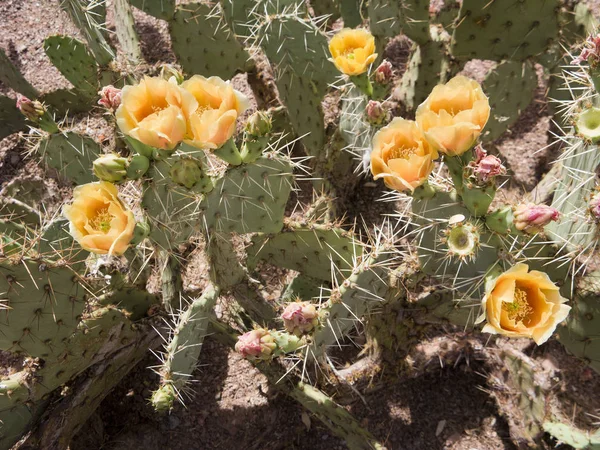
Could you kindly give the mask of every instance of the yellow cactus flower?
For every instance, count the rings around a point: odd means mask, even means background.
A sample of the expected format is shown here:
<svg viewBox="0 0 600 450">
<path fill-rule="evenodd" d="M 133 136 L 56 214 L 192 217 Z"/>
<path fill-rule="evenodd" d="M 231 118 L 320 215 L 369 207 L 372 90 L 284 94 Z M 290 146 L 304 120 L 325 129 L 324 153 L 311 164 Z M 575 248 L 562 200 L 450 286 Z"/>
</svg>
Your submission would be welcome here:
<svg viewBox="0 0 600 450">
<path fill-rule="evenodd" d="M 98 254 L 121 255 L 126 251 L 132 238 L 136 223 L 133 213 L 125 207 L 118 197 L 118 192 L 115 184 L 103 181 L 77 186 L 74 191 L 72 204 L 63 206 L 63 214 L 70 222 L 70 233 L 84 249 Z"/>
<path fill-rule="evenodd" d="M 367 71 L 370 65 L 376 60 L 377 56 L 375 52 L 375 41 L 373 36 L 368 31 L 361 29 L 353 29 L 345 28 L 336 34 L 329 43 L 329 49 L 332 56 L 332 60 L 336 67 L 343 73 L 352 76 L 359 75 Z"/>
<path fill-rule="evenodd" d="M 199 148 L 213 150 L 220 147 L 231 138 L 235 131 L 237 117 L 249 107 L 249 102 L 247 97 L 233 88 L 229 82 L 215 76 L 208 78 L 199 75 L 195 75 L 188 80 L 182 83 L 182 87 L 194 97 L 198 105 L 196 109 L 190 110 L 187 116 L 188 132 L 186 143 Z"/>
<path fill-rule="evenodd" d="M 437 152 L 429 146 L 415 122 L 396 117 L 391 123 L 376 133 L 373 139 L 371 158 L 371 171 L 375 179 L 383 178 L 387 187 L 399 191 L 412 191 L 426 181 L 434 166 L 434 161 L 438 156 Z"/>
<path fill-rule="evenodd" d="M 456 76 L 447 83 L 434 87 L 427 99 L 418 108 L 416 114 L 416 121 L 430 145 L 438 151 L 450 156 L 461 155 L 472 147 L 480 135 L 490 116 L 490 108 L 488 99 L 483 92 L 480 85 L 476 81 L 463 76 Z"/>
<path fill-rule="evenodd" d="M 197 103 L 191 95 L 176 84 L 175 80 L 167 81 L 161 78 L 144 77 L 138 85 L 126 86 L 122 89 L 121 103 L 116 112 L 117 124 L 123 133 L 136 139 L 147 145 L 164 150 L 171 150 L 184 139 L 186 132 L 186 125 L 185 112 L 196 109 Z"/>
<path fill-rule="evenodd" d="M 571 308 L 564 304 L 567 300 L 560 295 L 559 289 L 550 279 L 546 273 L 538 271 L 530 271 L 527 264 L 518 264 L 499 276 L 485 296 L 482 301 L 484 312 L 477 322 L 487 319 L 483 332 L 494 334 L 500 334 L 512 337 L 526 337 L 531 338 L 539 345 L 547 341 L 559 323 L 566 319 Z"/>
</svg>

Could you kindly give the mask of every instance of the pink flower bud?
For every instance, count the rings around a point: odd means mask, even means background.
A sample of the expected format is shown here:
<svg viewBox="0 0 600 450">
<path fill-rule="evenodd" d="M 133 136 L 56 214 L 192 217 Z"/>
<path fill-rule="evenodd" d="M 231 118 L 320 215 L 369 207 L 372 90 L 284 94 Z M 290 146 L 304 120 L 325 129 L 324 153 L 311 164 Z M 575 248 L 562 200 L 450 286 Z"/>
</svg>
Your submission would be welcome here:
<svg viewBox="0 0 600 450">
<path fill-rule="evenodd" d="M 487 155 L 486 151 L 480 144 L 474 148 L 476 157 L 475 161 L 472 161 L 468 166 L 471 170 L 474 177 L 475 177 L 478 184 L 487 184 L 493 177 L 506 174 L 506 169 L 502 164 L 500 159 L 493 155 Z"/>
<path fill-rule="evenodd" d="M 264 329 L 257 329 L 248 332 L 238 337 L 238 341 L 235 346 L 235 350 L 240 353 L 243 357 L 248 358 L 248 357 L 265 360 L 269 359 L 271 354 L 276 347 L 276 345 L 268 330 Z"/>
<path fill-rule="evenodd" d="M 392 79 L 393 74 L 392 65 L 388 60 L 384 60 L 378 67 L 375 72 L 375 81 L 380 84 L 388 84 Z"/>
<path fill-rule="evenodd" d="M 288 332 L 299 336 L 307 332 L 310 332 L 318 323 L 318 313 L 314 305 L 309 302 L 294 302 L 287 305 L 281 316 L 284 322 L 285 328 Z"/>
<path fill-rule="evenodd" d="M 600 192 L 596 192 L 592 197 L 589 203 L 589 211 L 591 215 L 595 221 L 600 223 Z"/>
<path fill-rule="evenodd" d="M 594 36 L 589 36 L 585 43 L 580 55 L 570 63 L 574 65 L 580 64 L 583 62 L 587 62 L 591 64 L 598 61 L 600 58 L 600 34 Z"/>
<path fill-rule="evenodd" d="M 550 206 L 542 204 L 537 205 L 530 203 L 526 204 L 521 204 L 515 209 L 513 222 L 517 230 L 528 232 L 540 232 L 543 228 L 545 226 L 552 221 L 558 221 L 560 214 L 558 210 Z"/>
<path fill-rule="evenodd" d="M 110 110 L 114 111 L 118 108 L 121 103 L 121 90 L 111 85 L 103 87 L 101 91 L 99 91 L 100 99 L 98 100 L 98 104 Z"/>
<path fill-rule="evenodd" d="M 372 100 L 369 100 L 366 109 L 366 114 L 368 122 L 373 125 L 381 125 L 387 118 L 387 111 L 381 102 Z"/>
<path fill-rule="evenodd" d="M 17 94 L 16 106 L 24 116 L 28 119 L 32 121 L 37 121 L 44 113 L 44 109 L 42 104 L 38 101 L 33 101 L 21 94 Z"/>
</svg>

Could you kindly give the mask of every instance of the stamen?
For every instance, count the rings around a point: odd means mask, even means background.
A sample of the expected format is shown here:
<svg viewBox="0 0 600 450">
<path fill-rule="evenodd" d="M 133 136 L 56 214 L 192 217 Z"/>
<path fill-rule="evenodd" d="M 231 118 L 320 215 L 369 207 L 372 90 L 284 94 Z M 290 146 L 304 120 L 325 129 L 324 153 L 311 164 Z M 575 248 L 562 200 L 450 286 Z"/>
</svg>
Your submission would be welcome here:
<svg viewBox="0 0 600 450">
<path fill-rule="evenodd" d="M 407 159 L 414 154 L 416 149 L 414 148 L 409 148 L 405 147 L 401 146 L 403 147 L 398 147 L 391 150 L 389 159 L 401 159 L 399 158 Z"/>
<path fill-rule="evenodd" d="M 512 303 L 504 302 L 502 304 L 502 309 L 507 312 L 509 318 L 516 322 L 520 322 L 525 323 L 525 322 L 533 312 L 533 309 L 529 303 L 527 299 L 527 292 L 519 288 L 515 289 L 514 299 Z"/>
<path fill-rule="evenodd" d="M 93 218 L 89 222 L 92 228 L 103 233 L 107 233 L 110 229 L 111 223 L 113 216 L 108 212 L 108 206 L 98 210 Z"/>
</svg>

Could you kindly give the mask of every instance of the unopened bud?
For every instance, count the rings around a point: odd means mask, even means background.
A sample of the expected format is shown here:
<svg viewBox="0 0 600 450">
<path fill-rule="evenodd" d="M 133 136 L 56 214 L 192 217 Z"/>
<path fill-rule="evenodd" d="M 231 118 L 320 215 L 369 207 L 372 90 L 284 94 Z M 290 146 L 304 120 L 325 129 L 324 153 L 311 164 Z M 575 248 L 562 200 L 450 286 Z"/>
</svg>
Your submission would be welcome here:
<svg viewBox="0 0 600 450">
<path fill-rule="evenodd" d="M 518 205 L 515 210 L 513 222 L 516 229 L 520 231 L 524 231 L 530 233 L 540 232 L 544 227 L 552 221 L 557 221 L 561 215 L 558 210 L 550 206 L 543 204 L 535 204 L 529 203 Z"/>
<path fill-rule="evenodd" d="M 45 111 L 43 105 L 38 101 L 33 101 L 21 94 L 17 94 L 16 106 L 25 117 L 30 120 L 36 122 L 42 117 Z"/>
<path fill-rule="evenodd" d="M 375 71 L 375 81 L 380 84 L 388 84 L 392 79 L 393 74 L 392 65 L 388 60 L 384 60 L 377 68 Z"/>
<path fill-rule="evenodd" d="M 270 114 L 267 112 L 259 110 L 250 116 L 246 124 L 245 130 L 251 135 L 255 137 L 261 137 L 266 135 L 271 132 L 272 126 L 272 122 Z"/>
<path fill-rule="evenodd" d="M 176 183 L 186 187 L 186 188 L 190 189 L 197 183 L 206 177 L 202 169 L 196 161 L 192 159 L 181 159 L 174 163 L 170 170 L 169 174 L 172 180 Z"/>
<path fill-rule="evenodd" d="M 93 173 L 101 180 L 116 183 L 123 181 L 127 178 L 127 167 L 128 163 L 127 159 L 115 154 L 106 154 L 96 159 L 93 163 Z"/>
<path fill-rule="evenodd" d="M 252 358 L 266 360 L 270 359 L 272 353 L 276 348 L 276 344 L 273 338 L 267 329 L 257 329 L 248 332 L 238 337 L 238 341 L 235 346 L 235 350 L 241 354 L 244 358 Z"/>
<path fill-rule="evenodd" d="M 114 111 L 118 108 L 121 103 L 121 98 L 122 94 L 121 89 L 115 88 L 112 84 L 104 87 L 99 91 L 100 99 L 98 100 L 98 104 L 112 111 Z"/>
<path fill-rule="evenodd" d="M 284 322 L 285 329 L 290 333 L 300 336 L 305 333 L 309 332 L 317 326 L 318 322 L 318 312 L 312 303 L 308 302 L 294 302 L 287 305 L 281 316 Z"/>
<path fill-rule="evenodd" d="M 381 125 L 386 121 L 388 113 L 381 102 L 370 100 L 366 107 L 366 114 L 368 122 L 373 125 Z"/>
<path fill-rule="evenodd" d="M 161 68 L 160 73 L 160 77 L 168 81 L 172 78 L 174 78 L 177 84 L 181 84 L 184 80 L 184 76 L 182 72 L 176 66 L 169 64 L 164 64 Z"/>
<path fill-rule="evenodd" d="M 485 149 L 480 145 L 474 148 L 476 159 L 469 164 L 468 167 L 471 171 L 473 176 L 478 185 L 486 184 L 495 177 L 497 176 L 506 174 L 506 169 L 499 158 L 493 155 L 488 155 Z"/>
</svg>

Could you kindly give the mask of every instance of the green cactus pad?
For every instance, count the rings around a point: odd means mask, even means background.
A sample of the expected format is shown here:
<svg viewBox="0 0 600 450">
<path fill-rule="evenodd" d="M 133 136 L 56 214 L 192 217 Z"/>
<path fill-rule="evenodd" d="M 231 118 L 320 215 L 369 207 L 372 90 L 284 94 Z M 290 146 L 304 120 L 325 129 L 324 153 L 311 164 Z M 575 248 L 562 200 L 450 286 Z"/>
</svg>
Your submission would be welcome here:
<svg viewBox="0 0 600 450">
<path fill-rule="evenodd" d="M 56 169 L 61 176 L 69 180 L 75 184 L 79 185 L 91 182 L 95 180 L 92 170 L 91 170 L 93 162 L 101 153 L 101 147 L 92 139 L 73 132 L 64 132 L 50 135 L 39 144 L 38 152 L 47 166 Z"/>
<path fill-rule="evenodd" d="M 422 45 L 428 42 L 430 34 L 429 13 L 430 0 L 403 0 L 401 3 L 401 12 L 403 21 L 402 32 L 412 40 Z"/>
<path fill-rule="evenodd" d="M 249 56 L 242 46 L 236 39 L 233 32 L 227 28 L 226 23 L 219 5 L 212 7 L 206 4 L 190 3 L 178 7 L 173 18 L 169 23 L 173 51 L 176 55 L 183 70 L 189 74 L 198 74 L 206 76 L 218 76 L 224 79 L 230 79 L 239 71 L 244 71 L 249 65 Z"/>
<path fill-rule="evenodd" d="M 433 198 L 421 200 L 413 202 L 414 221 L 420 228 L 415 238 L 422 270 L 428 274 L 434 276 L 444 283 L 449 283 L 457 291 L 476 298 L 480 298 L 484 290 L 484 277 L 489 268 L 499 263 L 498 251 L 503 248 L 503 243 L 499 236 L 484 229 L 476 218 L 472 218 L 468 210 L 461 205 L 454 192 L 443 192 L 437 191 Z M 473 258 L 460 258 L 450 255 L 448 246 L 443 240 L 444 236 L 443 232 L 449 228 L 451 220 L 460 216 L 472 224 L 480 226 L 480 244 Z"/>
<path fill-rule="evenodd" d="M 400 100 L 410 109 L 414 109 L 427 98 L 434 86 L 440 83 L 445 82 L 449 71 L 449 65 L 447 48 L 447 44 L 442 36 L 434 34 L 431 40 L 421 45 L 414 44 L 406 72 L 403 75 L 397 93 Z"/>
<path fill-rule="evenodd" d="M 72 268 L 67 265 L 54 265 L 48 261 L 24 259 L 13 261 L 4 260 L 0 265 L 0 290 L 2 297 L 2 302 L 7 308 L 0 315 L 0 348 L 17 353 L 24 353 L 32 356 L 44 358 L 61 353 L 67 339 L 75 330 L 81 318 L 88 292 Z"/>
<path fill-rule="evenodd" d="M 134 26 L 135 24 L 130 5 L 128 0 L 115 0 L 114 6 L 115 10 L 114 16 L 115 24 L 115 29 L 118 40 L 121 46 L 130 63 L 134 64 L 138 64 L 143 60 L 138 36 Z"/>
<path fill-rule="evenodd" d="M 491 114 L 483 133 L 483 140 L 492 141 L 498 138 L 513 125 L 532 100 L 538 83 L 536 72 L 531 62 L 525 62 L 505 61 L 494 68 L 487 76 L 482 85 L 483 91 L 489 98 L 491 109 Z"/>
<path fill-rule="evenodd" d="M 227 171 L 225 175 L 215 183 L 215 187 L 206 197 L 200 206 L 204 211 L 204 218 L 201 226 L 208 231 L 246 233 L 254 232 L 273 233 L 280 231 L 283 226 L 283 219 L 284 209 L 291 191 L 293 182 L 292 167 L 289 160 L 277 155 L 267 155 L 258 159 L 252 164 L 238 166 Z"/>
<path fill-rule="evenodd" d="M 586 361 L 596 372 L 600 373 L 600 342 L 597 338 L 600 320 L 600 303 L 598 300 L 598 292 L 600 292 L 600 273 L 594 272 L 587 276 L 579 283 L 577 291 L 578 293 L 572 305 L 572 309 L 569 314 L 564 326 L 560 326 L 557 330 L 559 340 L 569 352 Z"/>
<path fill-rule="evenodd" d="M 400 2 L 392 2 L 385 0 L 371 0 L 368 4 L 367 8 L 369 21 L 369 28 L 372 34 L 379 39 L 386 39 L 394 37 L 400 34 L 404 23 L 402 20 L 402 8 Z"/>
<path fill-rule="evenodd" d="M 202 345 L 208 329 L 212 312 L 219 295 L 219 290 L 210 285 L 203 293 L 200 298 L 192 300 L 190 304 L 180 313 L 172 331 L 169 341 L 166 347 L 165 359 L 160 370 L 163 384 L 172 384 L 178 393 L 188 383 L 192 381 L 191 377 L 198 364 Z M 157 399 L 154 403 L 164 410 L 167 405 L 169 410 L 175 398 L 171 396 L 167 396 L 166 406 L 163 401 L 159 402 L 158 399 L 164 399 L 163 393 L 161 389 L 156 393 Z"/>
<path fill-rule="evenodd" d="M 600 163 L 600 153 L 597 146 L 585 143 L 582 139 L 573 138 L 568 141 L 569 145 L 561 157 L 563 166 L 560 177 L 561 181 L 556 188 L 552 202 L 552 206 L 560 212 L 561 216 L 559 221 L 550 223 L 545 229 L 550 239 L 555 241 L 558 246 L 566 245 L 569 250 L 579 251 L 594 243 L 598 236 L 598 226 L 588 212 L 588 203 L 595 186 L 596 180 L 595 169 Z"/>
<path fill-rule="evenodd" d="M 424 308 L 429 322 L 436 323 L 443 323 L 448 322 L 461 327 L 472 326 L 479 313 L 479 301 L 474 302 L 462 300 L 459 301 L 453 300 L 454 294 L 451 290 L 444 290 L 440 289 L 432 292 L 416 301 L 416 305 Z"/>
<path fill-rule="evenodd" d="M 299 273 L 286 287 L 281 298 L 281 302 L 292 302 L 299 298 L 303 301 L 309 301 L 314 298 L 319 298 L 323 292 L 321 288 L 325 285 L 322 281 Z"/>
<path fill-rule="evenodd" d="M 59 89 L 42 95 L 41 100 L 43 103 L 51 106 L 53 111 L 60 116 L 79 113 L 88 111 L 95 105 L 96 93 L 91 97 L 89 97 L 73 89 Z"/>
<path fill-rule="evenodd" d="M 104 305 L 113 305 L 123 311 L 126 311 L 130 320 L 135 321 L 139 320 L 147 316 L 150 309 L 154 306 L 160 304 L 159 298 L 155 295 L 149 293 L 145 290 L 138 289 L 133 286 L 126 285 L 103 296 L 98 299 L 99 304 Z"/>
<path fill-rule="evenodd" d="M 41 225 L 41 216 L 39 211 L 23 202 L 9 197 L 0 197 L 0 218 L 4 219 L 8 219 L 17 223 L 20 223 L 35 227 Z"/>
<path fill-rule="evenodd" d="M 46 54 L 54 65 L 68 81 L 72 83 L 76 90 L 84 93 L 90 98 L 95 96 L 99 90 L 98 77 L 98 67 L 94 57 L 88 50 L 85 44 L 78 40 L 68 36 L 56 35 L 45 38 L 44 45 L 44 49 Z"/>
<path fill-rule="evenodd" d="M 238 35 L 246 35 L 248 31 L 246 24 L 251 20 L 254 9 L 260 4 L 255 0 L 220 0 L 224 16 L 230 28 Z"/>
<path fill-rule="evenodd" d="M 282 102 L 286 107 L 295 133 L 299 136 L 309 155 L 317 155 L 324 148 L 325 136 L 323 114 L 321 102 L 329 87 L 339 74 L 329 59 L 329 55 L 327 39 L 314 24 L 292 15 L 273 16 L 261 26 L 258 32 L 260 43 L 270 61 L 275 72 L 277 85 Z"/>
<path fill-rule="evenodd" d="M 106 66 L 114 59 L 115 55 L 113 50 L 107 42 L 103 33 L 104 23 L 100 22 L 105 18 L 97 15 L 97 11 L 90 7 L 92 3 L 99 3 L 92 0 L 65 0 L 61 2 L 61 6 L 69 15 L 74 23 L 79 29 L 85 37 L 89 47 L 99 66 Z"/>
<path fill-rule="evenodd" d="M 21 439 L 29 427 L 34 417 L 33 410 L 29 405 L 20 404 L 4 411 L 0 411 L 0 448 L 5 449 L 9 449 Z"/>
<path fill-rule="evenodd" d="M 556 422 L 545 422 L 543 425 L 543 430 L 549 434 L 560 443 L 566 444 L 575 449 L 585 449 L 592 450 L 600 448 L 600 441 L 592 442 L 590 434 L 576 428 L 575 426 L 564 423 Z"/>
<path fill-rule="evenodd" d="M 350 275 L 355 263 L 356 258 L 361 256 L 363 251 L 362 247 L 354 238 L 351 232 L 342 229 L 319 225 L 305 226 L 288 225 L 278 234 L 272 236 L 266 235 L 260 235 L 253 238 L 253 244 L 248 250 L 248 266 L 254 266 L 260 260 L 285 268 L 298 271 L 309 277 L 329 282 L 334 278 L 338 280 L 346 278 Z"/>
<path fill-rule="evenodd" d="M 0 49 L 0 82 L 17 92 L 22 94 L 31 99 L 37 98 L 38 93 L 22 75 L 6 55 L 3 49 Z"/>
<path fill-rule="evenodd" d="M 319 307 L 319 314 L 322 327 L 316 330 L 313 335 L 312 343 L 305 352 L 308 357 L 317 357 L 325 351 L 328 346 L 340 345 L 341 340 L 356 323 L 376 305 L 383 301 L 385 294 L 389 288 L 386 282 L 386 271 L 385 263 L 390 256 L 381 251 L 377 254 L 369 255 L 352 268 L 352 275 L 342 282 L 339 287 L 333 290 L 329 299 Z"/>
<path fill-rule="evenodd" d="M 27 129 L 26 121 L 24 117 L 16 106 L 15 100 L 0 94 L 0 139 L 3 139 L 11 134 L 21 131 L 23 131 Z"/>
<path fill-rule="evenodd" d="M 132 5 L 148 14 L 149 14 L 159 19 L 166 20 L 171 20 L 174 14 L 175 14 L 176 0 L 129 0 Z"/>
<path fill-rule="evenodd" d="M 505 60 L 522 61 L 529 57 L 544 54 L 550 45 L 558 39 L 558 20 L 559 0 L 521 0 L 513 2 L 508 5 L 504 1 L 496 0 L 485 2 L 478 0 L 463 0 L 459 15 L 452 39 L 452 55 L 456 58 L 462 60 L 476 59 L 500 61 Z"/>
</svg>

